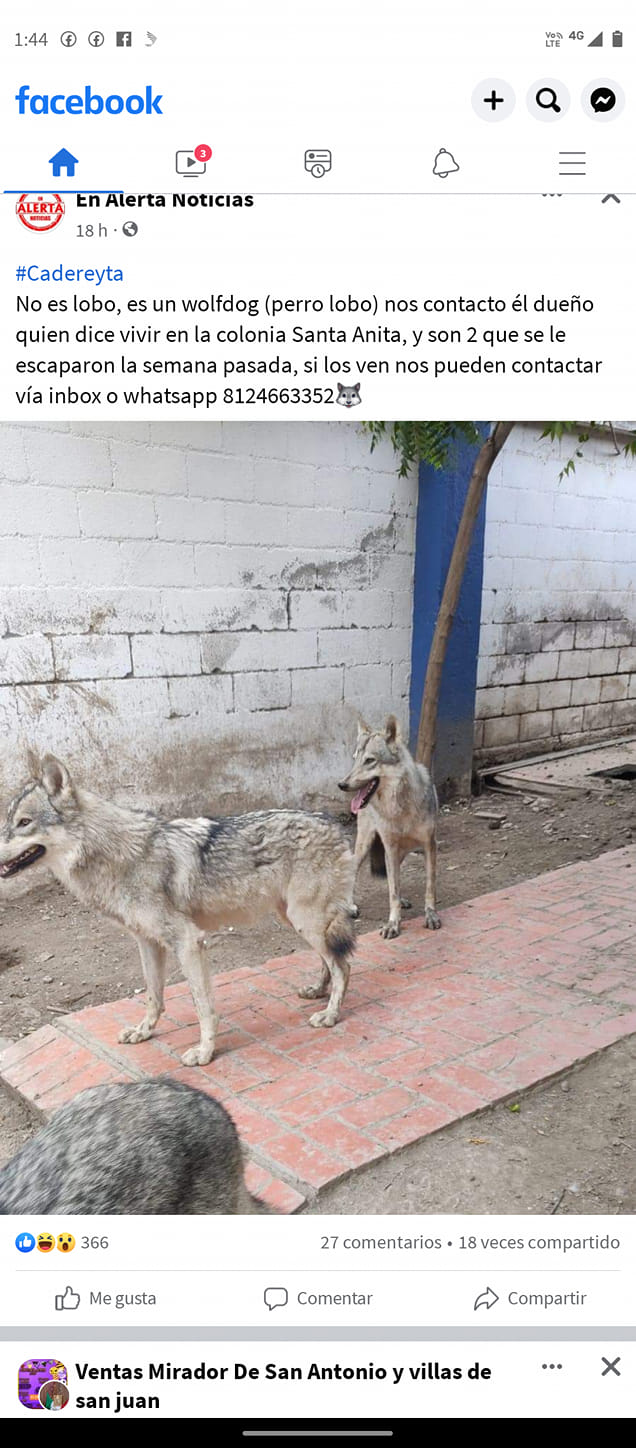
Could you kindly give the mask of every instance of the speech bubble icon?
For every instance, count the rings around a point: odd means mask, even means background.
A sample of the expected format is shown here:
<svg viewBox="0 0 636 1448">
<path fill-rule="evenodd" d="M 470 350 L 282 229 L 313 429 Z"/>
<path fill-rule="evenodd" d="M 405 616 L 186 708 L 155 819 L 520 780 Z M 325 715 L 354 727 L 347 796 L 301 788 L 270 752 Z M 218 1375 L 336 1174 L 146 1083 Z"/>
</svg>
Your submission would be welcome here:
<svg viewBox="0 0 636 1448">
<path fill-rule="evenodd" d="M 284 1307 L 288 1302 L 288 1291 L 283 1287 L 270 1287 L 264 1290 L 264 1301 L 270 1311 L 277 1307 Z"/>
</svg>

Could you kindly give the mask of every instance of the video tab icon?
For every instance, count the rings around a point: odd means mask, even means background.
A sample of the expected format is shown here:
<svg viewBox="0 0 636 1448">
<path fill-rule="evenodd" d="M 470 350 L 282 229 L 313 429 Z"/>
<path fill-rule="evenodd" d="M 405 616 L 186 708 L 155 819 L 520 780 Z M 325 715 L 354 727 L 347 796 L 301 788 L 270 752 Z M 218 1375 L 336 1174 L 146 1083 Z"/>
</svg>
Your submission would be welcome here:
<svg viewBox="0 0 636 1448">
<path fill-rule="evenodd" d="M 178 174 L 197 176 L 205 174 L 206 170 L 206 161 L 198 158 L 194 149 L 190 150 L 181 150 L 176 152 L 176 170 Z"/>
</svg>

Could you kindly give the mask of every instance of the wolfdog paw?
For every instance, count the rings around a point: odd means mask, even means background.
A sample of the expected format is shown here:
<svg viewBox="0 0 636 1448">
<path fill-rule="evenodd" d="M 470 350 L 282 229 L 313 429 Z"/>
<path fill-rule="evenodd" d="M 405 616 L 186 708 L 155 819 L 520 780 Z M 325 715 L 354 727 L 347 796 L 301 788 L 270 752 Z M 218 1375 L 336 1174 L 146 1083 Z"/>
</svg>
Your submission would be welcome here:
<svg viewBox="0 0 636 1448">
<path fill-rule="evenodd" d="M 425 925 L 427 929 L 435 930 L 439 930 L 442 924 L 441 920 L 437 912 L 432 907 L 427 907 L 425 910 Z"/>
<path fill-rule="evenodd" d="M 381 928 L 379 932 L 384 939 L 391 939 L 396 938 L 400 933 L 400 923 L 389 920 L 386 925 Z"/>
<path fill-rule="evenodd" d="M 120 1043 L 133 1044 L 138 1044 L 148 1039 L 151 1033 L 149 1030 L 144 1030 L 142 1026 L 136 1027 L 124 1027 L 117 1038 Z"/>
<path fill-rule="evenodd" d="M 181 1059 L 186 1066 L 203 1066 L 209 1063 L 213 1059 L 214 1051 L 213 1046 L 204 1047 L 200 1044 L 189 1049 L 182 1055 Z"/>
<path fill-rule="evenodd" d="M 313 1027 L 333 1027 L 337 1022 L 337 1016 L 333 1015 L 327 1008 L 326 1010 L 314 1013 L 309 1019 L 309 1024 Z"/>
<path fill-rule="evenodd" d="M 412 907 L 412 903 L 409 899 L 405 898 L 401 898 L 400 903 L 402 909 L 410 910 Z"/>
<path fill-rule="evenodd" d="M 327 996 L 329 992 L 329 985 L 323 986 L 321 981 L 313 985 L 308 985 L 299 989 L 298 994 L 301 999 L 306 999 L 311 1000 L 323 998 Z"/>
</svg>

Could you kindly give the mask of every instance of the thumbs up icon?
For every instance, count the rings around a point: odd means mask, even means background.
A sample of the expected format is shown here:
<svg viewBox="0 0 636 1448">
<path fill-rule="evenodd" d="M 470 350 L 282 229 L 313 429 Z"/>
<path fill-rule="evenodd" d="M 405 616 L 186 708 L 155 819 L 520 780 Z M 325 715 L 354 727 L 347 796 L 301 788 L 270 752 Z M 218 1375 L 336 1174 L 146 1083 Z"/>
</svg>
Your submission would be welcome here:
<svg viewBox="0 0 636 1448">
<path fill-rule="evenodd" d="M 36 1247 L 36 1239 L 30 1232 L 20 1232 L 15 1240 L 15 1245 L 18 1251 L 28 1254 Z"/>
<path fill-rule="evenodd" d="M 79 1307 L 80 1301 L 80 1295 L 73 1290 L 69 1285 L 63 1294 L 55 1295 L 55 1309 L 59 1311 L 66 1310 L 75 1310 Z"/>
</svg>

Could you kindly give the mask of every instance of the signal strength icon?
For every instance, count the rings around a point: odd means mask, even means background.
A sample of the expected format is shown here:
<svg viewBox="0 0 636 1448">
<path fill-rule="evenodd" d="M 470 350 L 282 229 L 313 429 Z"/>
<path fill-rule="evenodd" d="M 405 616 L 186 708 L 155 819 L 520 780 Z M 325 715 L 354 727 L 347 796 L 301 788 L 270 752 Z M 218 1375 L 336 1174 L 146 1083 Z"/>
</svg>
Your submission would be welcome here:
<svg viewBox="0 0 636 1448">
<path fill-rule="evenodd" d="M 603 32 L 601 32 L 589 43 L 588 48 L 599 48 L 603 46 Z"/>
</svg>

